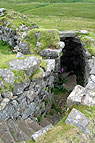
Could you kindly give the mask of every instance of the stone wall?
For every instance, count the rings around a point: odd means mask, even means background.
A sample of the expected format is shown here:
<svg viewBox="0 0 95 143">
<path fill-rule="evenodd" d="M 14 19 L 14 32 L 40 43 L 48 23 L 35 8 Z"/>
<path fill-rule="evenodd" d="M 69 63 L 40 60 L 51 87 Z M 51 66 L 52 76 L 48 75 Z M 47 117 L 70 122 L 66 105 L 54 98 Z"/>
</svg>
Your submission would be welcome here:
<svg viewBox="0 0 95 143">
<path fill-rule="evenodd" d="M 80 39 L 82 37 L 78 36 L 77 36 L 76 32 L 65 31 L 64 33 L 64 31 L 62 32 L 61 30 L 60 34 L 60 38 L 65 44 L 65 46 L 62 52 L 63 52 L 63 53 L 61 57 L 61 68 L 65 69 L 64 70 L 64 72 L 68 72 L 71 73 L 76 74 L 77 79 L 77 83 L 85 86 L 88 82 L 88 81 L 90 74 L 90 70 L 89 59 L 93 58 L 92 57 L 90 53 L 89 53 L 87 49 L 85 49 L 83 44 Z"/>
<path fill-rule="evenodd" d="M 53 90 L 54 84 L 53 86 L 54 81 L 54 77 L 53 72 L 55 67 L 55 61 L 50 60 L 46 60 L 47 66 L 46 71 L 42 71 L 44 70 L 40 67 L 41 72 L 35 72 L 38 68 L 40 65 L 41 61 L 39 58 L 31 56 L 23 60 L 17 60 L 10 61 L 10 70 L 6 69 L 2 70 L 0 68 L 0 76 L 1 76 L 3 80 L 1 81 L 0 79 L 0 87 L 2 90 L 0 94 L 0 117 L 5 120 L 7 120 L 11 118 L 16 120 L 19 119 L 25 119 L 29 117 L 31 118 L 35 117 L 36 118 L 41 115 L 44 114 L 46 114 L 50 109 L 52 105 L 53 101 Z M 23 82 L 15 83 L 15 78 L 17 78 L 11 70 L 11 69 L 20 70 L 24 70 L 27 76 L 26 80 Z M 12 84 L 12 91 L 9 90 L 11 89 L 4 90 L 4 82 Z M 34 60 L 34 64 L 33 66 L 33 62 Z M 54 64 L 53 66 L 50 65 Z M 25 65 L 24 63 L 25 60 Z M 32 59 L 32 63 L 31 61 Z"/>
</svg>

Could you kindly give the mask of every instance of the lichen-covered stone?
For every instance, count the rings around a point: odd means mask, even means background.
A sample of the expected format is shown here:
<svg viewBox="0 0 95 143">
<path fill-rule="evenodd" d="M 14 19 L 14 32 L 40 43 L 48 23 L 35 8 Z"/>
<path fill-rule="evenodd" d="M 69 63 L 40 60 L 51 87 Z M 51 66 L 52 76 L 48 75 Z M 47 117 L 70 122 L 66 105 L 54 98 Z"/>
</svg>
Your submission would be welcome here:
<svg viewBox="0 0 95 143">
<path fill-rule="evenodd" d="M 78 127 L 79 128 L 81 128 L 79 129 L 85 133 L 85 134 L 90 135 L 90 131 L 88 127 L 89 121 L 87 118 L 86 116 L 85 118 L 85 115 L 76 109 L 74 107 L 68 116 L 65 122 L 66 123 L 72 124 Z"/>
<path fill-rule="evenodd" d="M 40 50 L 40 54 L 39 52 L 40 56 L 45 57 L 52 59 L 58 58 L 60 55 L 62 51 L 62 49 L 45 49 L 41 51 Z"/>
<path fill-rule="evenodd" d="M 82 105 L 93 106 L 95 105 L 95 92 L 93 92 L 93 91 L 83 87 L 79 85 L 77 85 L 68 97 L 67 99 L 67 103 L 69 107 L 73 105 L 80 104 Z"/>
<path fill-rule="evenodd" d="M 33 140 L 36 142 L 37 142 L 37 140 L 40 136 L 44 134 L 48 131 L 54 127 L 50 124 L 50 125 L 47 126 L 38 131 L 33 134 L 32 135 Z"/>
<path fill-rule="evenodd" d="M 41 61 L 40 59 L 34 56 L 33 56 L 26 58 L 22 60 L 23 59 L 15 59 L 9 62 L 10 68 L 13 70 L 20 71 L 21 70 L 25 71 L 28 76 L 30 77 L 37 69 L 40 65 Z"/>
<path fill-rule="evenodd" d="M 15 78 L 14 74 L 11 70 L 7 69 L 0 69 L 0 77 L 2 77 L 5 82 L 9 84 L 13 84 L 15 80 Z"/>
</svg>

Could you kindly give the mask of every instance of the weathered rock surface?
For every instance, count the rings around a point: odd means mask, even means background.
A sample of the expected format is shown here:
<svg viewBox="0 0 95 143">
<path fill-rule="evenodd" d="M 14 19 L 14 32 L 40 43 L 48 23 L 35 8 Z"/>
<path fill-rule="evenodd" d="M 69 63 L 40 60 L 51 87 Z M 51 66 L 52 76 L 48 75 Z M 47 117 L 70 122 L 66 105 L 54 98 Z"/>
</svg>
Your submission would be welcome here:
<svg viewBox="0 0 95 143">
<path fill-rule="evenodd" d="M 24 60 L 19 59 L 15 59 L 9 62 L 10 68 L 10 69 L 20 71 L 21 70 L 25 71 L 28 76 L 30 77 L 37 69 L 40 65 L 41 61 L 40 59 L 34 56 L 30 56 L 32 57 L 25 58 Z"/>
<path fill-rule="evenodd" d="M 47 63 L 47 67 L 46 72 L 51 72 L 55 70 L 55 60 L 53 59 L 48 59 L 44 61 Z"/>
<path fill-rule="evenodd" d="M 30 83 L 30 80 L 28 79 L 24 82 L 22 82 L 14 85 L 14 87 L 13 91 L 15 95 L 18 95 L 23 93 L 25 89 L 25 88 L 29 87 Z"/>
<path fill-rule="evenodd" d="M 67 99 L 67 103 L 69 107 L 70 106 L 77 104 L 86 105 L 91 106 L 95 105 L 95 92 L 92 91 L 79 85 L 77 85 L 71 93 Z"/>
<path fill-rule="evenodd" d="M 0 77 L 3 78 L 4 81 L 9 84 L 13 84 L 15 80 L 15 78 L 14 74 L 11 70 L 7 69 L 0 69 Z"/>
<path fill-rule="evenodd" d="M 80 130 L 84 132 L 88 135 L 90 134 L 89 127 L 88 129 L 89 120 L 88 120 L 86 116 L 85 118 L 85 115 L 76 109 L 74 107 L 68 116 L 65 122 L 65 123 L 69 123 L 74 125 L 78 127 L 79 129 L 80 127 Z"/>
<path fill-rule="evenodd" d="M 49 125 L 36 132 L 32 135 L 33 140 L 36 142 L 39 137 L 44 134 L 48 131 L 54 126 L 51 125 Z"/>
<path fill-rule="evenodd" d="M 60 49 L 63 49 L 65 47 L 65 43 L 61 41 L 57 43 L 59 45 Z"/>
<path fill-rule="evenodd" d="M 45 49 L 41 51 L 40 50 L 40 54 L 39 52 L 40 56 L 45 57 L 52 59 L 58 58 L 60 55 L 62 51 L 62 49 Z"/>
<path fill-rule="evenodd" d="M 61 40 L 68 37 L 75 37 L 76 36 L 76 32 L 70 31 L 59 31 L 59 33 Z"/>
</svg>

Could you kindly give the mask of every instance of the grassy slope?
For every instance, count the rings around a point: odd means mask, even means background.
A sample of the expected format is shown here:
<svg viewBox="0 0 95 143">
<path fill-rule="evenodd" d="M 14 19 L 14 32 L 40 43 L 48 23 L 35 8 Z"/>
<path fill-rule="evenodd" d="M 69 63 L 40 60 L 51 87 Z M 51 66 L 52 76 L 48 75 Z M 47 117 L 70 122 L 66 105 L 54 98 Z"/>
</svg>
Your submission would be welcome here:
<svg viewBox="0 0 95 143">
<path fill-rule="evenodd" d="M 38 143 L 82 143 L 84 141 L 86 143 L 86 142 L 89 143 L 95 143 L 93 139 L 93 136 L 92 136 L 95 130 L 95 126 L 93 126 L 91 122 L 89 125 L 89 129 L 91 130 L 91 134 L 89 140 L 83 132 L 79 132 L 81 131 L 76 127 L 72 125 L 68 124 L 65 124 L 66 117 L 67 117 L 68 116 L 68 112 L 65 118 L 62 118 L 64 119 L 60 122 L 51 130 L 40 138 L 39 139 L 37 142 Z M 95 106 L 93 107 L 84 106 L 80 105 L 77 105 L 73 107 L 77 109 L 81 112 L 84 113 L 87 118 L 88 116 L 88 120 L 89 118 L 92 123 L 95 118 Z M 34 143 L 33 139 L 32 141 L 27 141 L 27 143 Z"/>
<path fill-rule="evenodd" d="M 13 3 L 8 3 L 6 6 L 5 2 L 0 2 L 0 7 L 7 7 L 5 8 L 11 9 L 11 8 L 24 14 L 28 16 L 32 19 L 33 22 L 37 22 L 40 28 L 45 28 L 49 29 L 53 28 L 61 30 L 72 30 L 87 29 L 87 30 L 95 32 L 95 5 L 92 3 L 72 3 L 58 4 L 34 3 L 20 3 L 22 4 L 17 3 L 16 5 Z"/>
<path fill-rule="evenodd" d="M 95 0 L 36 0 L 36 2 L 47 3 L 61 3 L 59 2 L 64 3 L 65 1 L 65 3 L 78 2 L 95 2 Z M 30 3 L 31 2 L 35 2 L 35 0 L 4 0 L 5 2 L 10 3 L 8 2 L 12 3 L 10 2 L 18 3 L 22 3 L 26 2 Z M 4 1 L 2 0 L 0 0 L 2 1 Z"/>
</svg>

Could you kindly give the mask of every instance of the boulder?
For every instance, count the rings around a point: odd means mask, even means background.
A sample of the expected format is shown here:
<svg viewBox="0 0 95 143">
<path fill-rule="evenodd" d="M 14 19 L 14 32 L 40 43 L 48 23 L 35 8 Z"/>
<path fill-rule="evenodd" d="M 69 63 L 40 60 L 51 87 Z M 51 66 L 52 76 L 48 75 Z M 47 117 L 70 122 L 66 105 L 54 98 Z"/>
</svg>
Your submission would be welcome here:
<svg viewBox="0 0 95 143">
<path fill-rule="evenodd" d="M 89 135 L 90 133 L 90 131 L 88 127 L 89 123 L 89 121 L 87 117 L 82 113 L 78 110 L 74 108 L 73 108 L 69 115 L 68 116 L 65 122 L 66 123 L 72 124 L 76 126 L 77 127 L 86 134 Z"/>
<path fill-rule="evenodd" d="M 68 97 L 67 100 L 67 104 L 70 108 L 72 105 L 79 104 L 84 105 L 91 106 L 95 105 L 95 92 L 93 92 L 93 91 L 83 87 L 79 85 L 77 85 Z"/>
<path fill-rule="evenodd" d="M 18 71 L 22 70 L 26 72 L 26 73 L 29 77 L 37 70 L 40 65 L 41 61 L 40 59 L 34 56 L 29 57 L 24 59 L 15 59 L 9 62 L 10 68 L 10 69 Z"/>
</svg>

